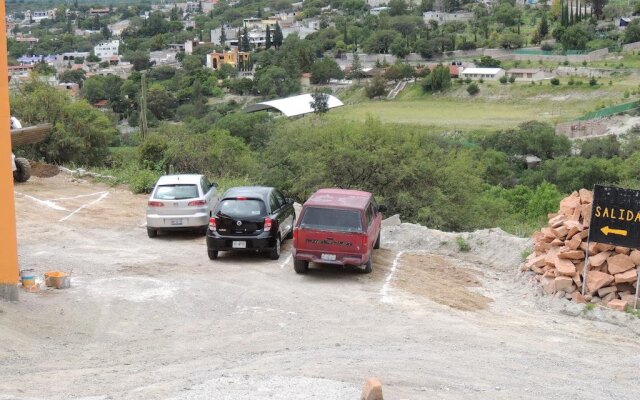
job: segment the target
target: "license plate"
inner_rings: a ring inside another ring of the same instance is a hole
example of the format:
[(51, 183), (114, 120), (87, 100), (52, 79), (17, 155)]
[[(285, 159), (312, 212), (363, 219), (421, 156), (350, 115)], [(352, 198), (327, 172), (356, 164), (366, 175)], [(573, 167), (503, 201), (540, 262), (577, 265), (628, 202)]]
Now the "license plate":
[(327, 261), (335, 261), (336, 259), (336, 255), (334, 254), (321, 254), (321, 259)]
[(176, 226), (183, 225), (183, 220), (181, 219), (170, 219), (170, 223), (172, 226)]
[(244, 241), (233, 241), (232, 244), (232, 248), (246, 248), (246, 242)]

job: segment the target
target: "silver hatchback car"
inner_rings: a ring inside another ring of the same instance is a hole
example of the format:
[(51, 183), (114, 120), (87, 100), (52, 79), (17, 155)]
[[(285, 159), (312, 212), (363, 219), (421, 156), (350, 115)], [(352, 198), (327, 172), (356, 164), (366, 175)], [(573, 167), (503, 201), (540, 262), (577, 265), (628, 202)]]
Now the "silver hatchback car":
[(172, 175), (162, 176), (156, 184), (149, 199), (146, 213), (147, 233), (150, 238), (156, 237), (159, 231), (195, 229), (200, 229), (205, 232), (209, 223), (209, 219), (219, 199), (216, 183), (210, 183), (204, 175), (185, 174), (183, 175)]

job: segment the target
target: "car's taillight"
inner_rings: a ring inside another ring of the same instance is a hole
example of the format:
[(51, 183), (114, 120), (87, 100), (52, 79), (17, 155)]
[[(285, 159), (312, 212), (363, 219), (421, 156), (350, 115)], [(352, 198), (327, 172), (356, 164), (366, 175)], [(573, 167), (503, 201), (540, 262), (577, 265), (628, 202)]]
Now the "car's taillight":
[(216, 218), (210, 218), (209, 223), (209, 228), (211, 231), (215, 231), (217, 227), (217, 223)]
[(367, 250), (368, 246), (368, 239), (367, 235), (362, 235), (361, 238), (361, 245), (363, 250)]
[(207, 204), (205, 200), (197, 200), (193, 201), (190, 201), (188, 204), (188, 206), (206, 206), (206, 204)]
[(299, 232), (299, 228), (294, 228), (293, 233), (293, 243), (294, 247), (295, 247), (298, 240)]
[(272, 226), (272, 219), (267, 217), (267, 218), (264, 219), (264, 225), (263, 230), (266, 231), (270, 231)]
[(163, 202), (155, 201), (149, 201), (148, 204), (149, 207), (164, 207), (164, 203)]

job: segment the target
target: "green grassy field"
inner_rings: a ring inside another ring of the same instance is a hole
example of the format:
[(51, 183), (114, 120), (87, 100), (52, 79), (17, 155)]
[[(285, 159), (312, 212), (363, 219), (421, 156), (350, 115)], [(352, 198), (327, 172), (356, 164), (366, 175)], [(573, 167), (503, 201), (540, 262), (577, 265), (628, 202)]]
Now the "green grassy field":
[(584, 78), (581, 86), (568, 86), (566, 78), (561, 80), (561, 86), (552, 86), (545, 80), (542, 85), (522, 83), (503, 85), (498, 82), (485, 82), (480, 85), (480, 93), (472, 97), (467, 94), (465, 85), (454, 84), (453, 88), (443, 94), (423, 94), (419, 85), (409, 84), (395, 100), (367, 100), (357, 91), (350, 92), (345, 100), (345, 107), (333, 110), (331, 114), (337, 117), (363, 121), (369, 116), (373, 116), (385, 122), (406, 123), (437, 127), (449, 130), (468, 131), (478, 129), (508, 129), (528, 120), (538, 120), (553, 124), (569, 121), (601, 107), (632, 101), (635, 97), (623, 100), (622, 93), (631, 84), (627, 81), (616, 81), (609, 85), (607, 81), (595, 87), (588, 86), (588, 79)]

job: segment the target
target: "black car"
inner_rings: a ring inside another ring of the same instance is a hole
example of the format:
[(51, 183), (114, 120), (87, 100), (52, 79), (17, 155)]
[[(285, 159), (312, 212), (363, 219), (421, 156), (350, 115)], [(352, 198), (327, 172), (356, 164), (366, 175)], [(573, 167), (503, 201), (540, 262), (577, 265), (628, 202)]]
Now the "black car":
[(209, 259), (217, 259), (219, 251), (244, 250), (254, 250), (268, 251), (270, 258), (275, 260), (279, 258), (282, 241), (292, 237), (295, 218), (294, 201), (284, 197), (280, 191), (272, 187), (259, 187), (237, 187), (229, 189), (221, 198), (212, 215), (207, 232), (207, 247)]

